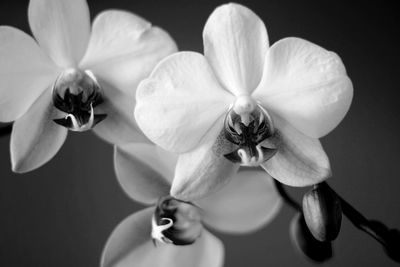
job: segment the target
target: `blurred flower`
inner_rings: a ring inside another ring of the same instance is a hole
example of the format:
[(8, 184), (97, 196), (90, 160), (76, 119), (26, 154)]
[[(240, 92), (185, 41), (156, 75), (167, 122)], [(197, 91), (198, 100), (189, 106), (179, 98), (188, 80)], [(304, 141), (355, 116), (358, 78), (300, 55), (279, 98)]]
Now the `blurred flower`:
[[(266, 179), (265, 173), (253, 170), (241, 171), (234, 176), (229, 184), (217, 193), (193, 203), (179, 200), (170, 195), (170, 187), (173, 182), (176, 157), (152, 145), (146, 144), (131, 144), (115, 149), (115, 166), (117, 177), (122, 187), (129, 197), (135, 200), (153, 206), (135, 213), (128, 217), (117, 226), (109, 238), (103, 253), (101, 266), (105, 267), (116, 266), (144, 266), (183, 267), (192, 266), (213, 267), (222, 266), (224, 257), (224, 250), (222, 242), (202, 226), (202, 224), (216, 230), (228, 233), (245, 233), (255, 231), (273, 219), (281, 207), (281, 199), (274, 186), (272, 178)], [(173, 244), (178, 244), (186, 246), (178, 246)]]
[(259, 17), (246, 7), (236, 4), (227, 4), (217, 8), (210, 16), (203, 31), (204, 55), (193, 52), (179, 52), (168, 57), (160, 62), (150, 76), (138, 86), (135, 115), (138, 125), (151, 140), (165, 149), (182, 154), (177, 166), (176, 183), (171, 191), (183, 199), (204, 196), (223, 185), (240, 164), (247, 166), (261, 166), (273, 177), (285, 184), (293, 186), (305, 186), (321, 182), (330, 176), (330, 166), (329, 161), (318, 139), (332, 130), (342, 120), (349, 108), (353, 93), (352, 83), (346, 74), (345, 67), (337, 55), (307, 41), (297, 38), (285, 38), (268, 47), (268, 36), (264, 24)]
[(96, 17), (91, 28), (88, 5), (85, 0), (31, 0), (29, 6), (29, 22), (34, 39), (18, 29), (7, 26), (0, 26), (0, 121), (6, 122), (15, 121), (11, 138), (11, 149), (12, 169), (17, 172), (26, 172), (41, 166), (53, 157), (64, 143), (68, 129), (75, 131), (84, 131), (95, 127), (94, 132), (107, 141), (117, 143), (146, 140), (139, 131), (132, 117), (135, 90), (139, 82), (148, 75), (158, 61), (176, 50), (175, 43), (165, 31), (152, 25), (143, 19), (129, 12), (113, 10), (104, 11)]

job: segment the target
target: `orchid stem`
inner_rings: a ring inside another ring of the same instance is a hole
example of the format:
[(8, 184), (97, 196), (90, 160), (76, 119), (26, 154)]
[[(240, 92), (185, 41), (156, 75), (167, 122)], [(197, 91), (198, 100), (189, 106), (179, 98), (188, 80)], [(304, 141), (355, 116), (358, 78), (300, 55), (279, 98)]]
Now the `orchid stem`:
[(0, 127), (0, 137), (6, 136), (11, 134), (12, 128), (12, 124), (7, 124), (7, 125)]
[(386, 225), (379, 221), (373, 220), (369, 220), (365, 217), (350, 204), (345, 200), (341, 196), (335, 192), (339, 198), (341, 202), (342, 212), (350, 221), (355, 227), (361, 230), (366, 233), (377, 241), (383, 246), (386, 251), (387, 255), (393, 260), (400, 263), (400, 231), (396, 229), (389, 229)]
[(273, 179), (277, 190), (278, 192), (287, 204), (293, 208), (293, 209), (302, 213), (302, 209), (300, 205), (292, 198), (288, 195), (282, 183), (275, 179)]

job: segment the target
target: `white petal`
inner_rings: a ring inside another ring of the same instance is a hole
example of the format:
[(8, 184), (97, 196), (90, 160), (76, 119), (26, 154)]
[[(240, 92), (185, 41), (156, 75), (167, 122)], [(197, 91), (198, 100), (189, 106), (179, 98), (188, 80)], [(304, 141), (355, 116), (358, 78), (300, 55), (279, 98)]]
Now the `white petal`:
[[(137, 201), (149, 204), (155, 203), (158, 198), (169, 195), (170, 185), (174, 175), (173, 170), (175, 166), (176, 162), (168, 162), (169, 159), (160, 156), (157, 148), (155, 145), (136, 143), (129, 144), (125, 144), (119, 148), (115, 146), (114, 157), (114, 164), (117, 178), (121, 186), (128, 195), (128, 196)], [(175, 155), (169, 153), (164, 156), (177, 159)]]
[(129, 94), (135, 96), (135, 92), (139, 82), (148, 76), (155, 66), (161, 59), (177, 50), (175, 43), (169, 35), (163, 30), (157, 27), (153, 27), (150, 23), (139, 17), (131, 13), (123, 11), (110, 10), (101, 13), (96, 17), (93, 23), (92, 32), (87, 52), (80, 65), (82, 69), (89, 69), (97, 76), (121, 91), (129, 92)]
[(261, 80), (264, 62), (265, 53), (268, 49), (269, 43), (267, 31), (263, 22), (256, 14), (249, 9), (239, 4), (230, 3), (220, 6), (212, 13), (207, 22), (203, 31), (204, 47), (204, 54), (214, 69), (222, 84), (235, 95), (250, 94), (258, 85)]
[(272, 178), (268, 174), (263, 171), (257, 170), (244, 170), (238, 172), (226, 186), (214, 194), (197, 202), (197, 203), (204, 211), (204, 221), (210, 226), (221, 232), (236, 233), (245, 233), (257, 230), (268, 223), (275, 218), (282, 205), (281, 197), (277, 191)]
[(50, 84), (55, 80), (58, 73), (57, 67), (52, 62), (40, 49), (34, 39), (25, 33), (15, 28), (4, 26), (0, 26), (0, 121), (12, 121), (22, 116)]
[(205, 230), (201, 236), (194, 244), (186, 246), (176, 246), (169, 244), (159, 244), (155, 247), (150, 239), (151, 223), (151, 217), (155, 208), (149, 208), (131, 215), (118, 225), (113, 232), (108, 240), (102, 255), (101, 267), (190, 267), (223, 267), (224, 249), (222, 242)]
[(321, 137), (333, 130), (346, 114), (352, 101), (353, 91), (352, 83), (346, 74), (345, 68), (340, 58), (335, 54), (307, 41), (297, 38), (288, 38), (279, 41), (271, 47), (266, 56), (263, 80), (254, 93), (254, 97), (262, 102), (263, 106), (279, 115), (305, 134), (315, 138)]
[(281, 142), (278, 148), (278, 152), (261, 166), (273, 177), (282, 183), (291, 186), (307, 186), (319, 183), (330, 177), (331, 173), (329, 160), (319, 140), (307, 136), (301, 133), (288, 123), (281, 119), (275, 116), (273, 119), (276, 127), (280, 134)]
[(104, 102), (96, 107), (96, 114), (107, 114), (107, 117), (93, 128), (94, 132), (105, 141), (114, 144), (120, 144), (136, 142), (150, 142), (138, 127), (135, 121), (133, 113), (134, 107), (134, 92), (124, 92), (119, 90), (103, 81), (99, 80), (104, 94)]
[(29, 22), (32, 32), (42, 49), (61, 67), (74, 67), (80, 61), (86, 50), (90, 34), (90, 18), (89, 9), (86, 0), (31, 0), (29, 6), (28, 14), (29, 18)]
[(179, 199), (192, 201), (209, 195), (217, 191), (228, 182), (238, 169), (239, 165), (235, 164), (228, 160), (223, 156), (226, 150), (230, 151), (231, 142), (227, 141), (221, 132), (223, 126), (221, 117), (200, 142), (199, 146), (195, 149), (179, 156), (171, 191), (171, 195)]
[(12, 168), (14, 172), (24, 173), (35, 169), (46, 163), (55, 156), (65, 141), (67, 134), (67, 129), (53, 122), (53, 119), (65, 116), (54, 108), (52, 101), (52, 92), (48, 89), (38, 99), (26, 113), (14, 123), (10, 141)]
[(220, 116), (228, 110), (229, 104), (233, 102), (233, 96), (219, 86), (211, 68), (204, 57), (200, 54), (192, 52), (181, 52), (170, 56), (165, 59), (158, 65), (149, 78), (143, 81), (139, 86), (137, 93), (137, 105), (135, 111), (135, 117), (139, 126), (148, 137), (154, 142), (167, 150), (177, 152), (185, 152), (191, 150), (200, 142), (201, 138), (205, 135)]

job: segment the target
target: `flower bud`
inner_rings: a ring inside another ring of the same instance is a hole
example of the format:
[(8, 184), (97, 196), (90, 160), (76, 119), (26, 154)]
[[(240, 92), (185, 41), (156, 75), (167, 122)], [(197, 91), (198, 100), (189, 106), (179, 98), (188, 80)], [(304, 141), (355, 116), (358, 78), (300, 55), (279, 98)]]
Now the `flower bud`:
[(323, 262), (329, 260), (333, 255), (332, 245), (331, 242), (322, 242), (315, 239), (309, 230), (302, 214), (298, 213), (294, 217), (291, 222), (290, 229), (290, 233), (291, 239), (293, 244), (300, 253), (305, 256), (309, 259), (315, 262)]
[(163, 243), (171, 243), (175, 245), (188, 245), (194, 243), (201, 234), (203, 228), (201, 220), (201, 216), (198, 208), (191, 203), (178, 200), (170, 196), (159, 199), (157, 204), (152, 223), (152, 236), (153, 240), (157, 240)]
[(338, 235), (340, 231), (342, 215), (341, 204), (339, 197), (336, 194), (326, 183), (320, 183), (322, 184), (315, 185), (313, 189), (306, 193), (303, 198), (303, 210), (305, 221), (310, 231), (315, 238), (320, 241), (333, 241)]

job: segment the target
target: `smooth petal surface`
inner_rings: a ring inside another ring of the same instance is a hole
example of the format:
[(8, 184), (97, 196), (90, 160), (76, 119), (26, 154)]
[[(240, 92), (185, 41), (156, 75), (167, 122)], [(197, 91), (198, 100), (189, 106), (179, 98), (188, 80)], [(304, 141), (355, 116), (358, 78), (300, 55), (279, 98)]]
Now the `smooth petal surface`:
[(248, 8), (238, 4), (231, 3), (220, 6), (212, 13), (207, 22), (203, 31), (204, 49), (204, 53), (224, 87), (236, 95), (249, 94), (256, 88), (261, 80), (263, 70), (265, 54), (269, 46), (269, 42), (266, 27), (260, 18)]
[(104, 102), (96, 107), (96, 113), (101, 114), (107, 114), (105, 120), (96, 125), (93, 129), (96, 134), (104, 140), (110, 143), (119, 145), (122, 144), (136, 142), (150, 142), (138, 127), (133, 116), (134, 104), (134, 92), (125, 92), (118, 90), (110, 84), (100, 80), (100, 84), (103, 89), (104, 97)]
[(239, 164), (234, 164), (223, 156), (231, 148), (232, 144), (226, 140), (224, 136), (221, 132), (223, 126), (222, 118), (220, 118), (201, 141), (197, 148), (179, 156), (175, 172), (175, 177), (172, 184), (171, 195), (179, 199), (191, 201), (205, 197), (217, 191), (229, 181), (239, 168)]
[(52, 62), (40, 49), (34, 39), (25, 33), (15, 28), (4, 26), (0, 26), (0, 121), (6, 122), (14, 120), (22, 116), (51, 83), (55, 80), (58, 73), (57, 67)]
[(234, 233), (246, 233), (257, 230), (275, 218), (282, 205), (282, 201), (280, 196), (276, 189), (272, 178), (263, 171), (257, 170), (242, 170), (235, 174), (230, 182), (218, 192), (197, 202), (204, 212), (204, 222), (211, 227), (221, 232)]
[(274, 178), (284, 184), (291, 186), (308, 186), (319, 183), (331, 176), (331, 173), (329, 160), (319, 140), (306, 136), (285, 121), (274, 115), (273, 119), (280, 136), (281, 141), (278, 147), (277, 153), (269, 160), (262, 164), (262, 167)]
[[(148, 204), (151, 204), (156, 202), (158, 198), (169, 195), (170, 183), (174, 175), (173, 170), (175, 166), (177, 157), (171, 153), (165, 152), (165, 158), (160, 156), (158, 149), (155, 145), (136, 143), (132, 143), (130, 144), (126, 144), (121, 147), (115, 146), (114, 155), (114, 164), (117, 178), (121, 186), (128, 196), (137, 201)], [(175, 158), (175, 162), (169, 162), (170, 158)]]
[(267, 52), (263, 77), (262, 81), (254, 93), (254, 97), (260, 101), (265, 108), (272, 111), (289, 122), (299, 130), (310, 137), (319, 138), (330, 132), (343, 119), (351, 104), (353, 93), (352, 83), (346, 74), (345, 68), (340, 58), (335, 54), (307, 41), (297, 38), (286, 38), (275, 43)]
[(67, 135), (67, 129), (53, 122), (53, 119), (62, 117), (59, 111), (54, 108), (52, 101), (52, 93), (49, 88), (38, 99), (27, 112), (27, 113), (20, 118), (16, 120), (13, 126), (10, 143), (12, 168), (14, 172), (24, 173), (36, 169), (44, 164), (54, 157), (61, 147), (65, 140)]
[(32, 32), (42, 49), (61, 67), (75, 67), (85, 53), (90, 35), (90, 18), (89, 9), (86, 0), (31, 0), (29, 4), (28, 14), (29, 22)]
[(203, 55), (193, 52), (181, 52), (170, 56), (165, 59), (158, 65), (149, 78), (143, 81), (139, 86), (137, 93), (137, 103), (135, 111), (135, 117), (139, 126), (147, 136), (151, 140), (165, 149), (169, 151), (180, 152), (185, 152), (194, 148), (200, 141), (220, 116), (229, 109), (229, 104), (233, 102), (233, 96), (229, 93), (220, 87), (212, 70)]
[(128, 217), (116, 227), (108, 240), (103, 252), (101, 264), (102, 267), (189, 267), (222, 267), (224, 256), (224, 249), (221, 241), (205, 230), (199, 239), (194, 244), (186, 246), (179, 246), (159, 244), (156, 246), (152, 243), (150, 234), (151, 230), (151, 217), (155, 208), (149, 208), (138, 212)]
[[(80, 65), (82, 69), (89, 69), (99, 78), (104, 80), (115, 88), (124, 92), (134, 99), (136, 90), (139, 82), (148, 76), (155, 66), (161, 59), (177, 50), (175, 43), (167, 33), (158, 27), (154, 27), (147, 21), (129, 12), (113, 10), (109, 10), (101, 13), (96, 17), (93, 23), (92, 32), (87, 52)], [(134, 103), (131, 108), (133, 109)]]

